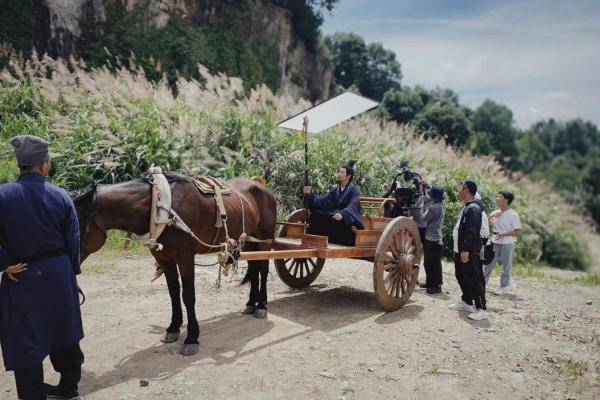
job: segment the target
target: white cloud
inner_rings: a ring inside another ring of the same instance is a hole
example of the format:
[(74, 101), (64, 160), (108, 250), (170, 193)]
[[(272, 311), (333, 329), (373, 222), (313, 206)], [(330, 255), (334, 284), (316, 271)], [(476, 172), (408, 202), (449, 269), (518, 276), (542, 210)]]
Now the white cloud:
[[(338, 30), (358, 32), (367, 40), (381, 42), (396, 53), (403, 68), (404, 84), (449, 87), (457, 91), (463, 102), (471, 106), (476, 106), (487, 97), (511, 106), (519, 126), (526, 126), (539, 119), (552, 117), (561, 119), (581, 117), (600, 123), (600, 3), (592, 1), (565, 2), (545, 1), (499, 3), (475, 16), (433, 18), (427, 19), (422, 18), (386, 16), (385, 9), (377, 16), (351, 18), (336, 22), (335, 13), (325, 27), (329, 33)], [(368, 5), (355, 1), (351, 6), (357, 10)]]

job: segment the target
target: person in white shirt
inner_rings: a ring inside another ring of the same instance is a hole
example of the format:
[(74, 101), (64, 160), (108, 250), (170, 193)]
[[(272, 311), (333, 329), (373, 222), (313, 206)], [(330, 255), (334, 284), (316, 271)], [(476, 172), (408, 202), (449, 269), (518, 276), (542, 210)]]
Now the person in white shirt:
[(509, 192), (500, 192), (496, 199), (499, 209), (492, 212), (489, 216), (489, 220), (493, 227), (493, 235), (491, 240), (494, 245), (494, 258), (490, 263), (484, 267), (484, 276), (487, 283), (496, 264), (500, 261), (503, 267), (500, 283), (500, 295), (507, 294), (511, 283), (511, 272), (516, 241), (521, 231), (521, 223), (518, 214), (510, 206), (514, 199), (514, 195)]

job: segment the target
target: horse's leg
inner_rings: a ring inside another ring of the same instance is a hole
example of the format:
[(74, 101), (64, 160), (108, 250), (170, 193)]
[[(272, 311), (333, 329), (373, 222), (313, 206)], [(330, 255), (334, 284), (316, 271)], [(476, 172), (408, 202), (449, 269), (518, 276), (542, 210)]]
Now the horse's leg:
[(172, 343), (177, 341), (180, 335), (180, 328), (183, 322), (182, 309), (180, 295), (180, 289), (179, 276), (176, 263), (173, 261), (159, 261), (159, 265), (163, 270), (168, 287), (172, 308), (172, 315), (171, 322), (166, 331), (165, 335), (161, 341), (165, 343)]
[(269, 270), (269, 260), (261, 260), (258, 267), (260, 274), (260, 287), (258, 300), (256, 313), (254, 315), (258, 318), (267, 318), (267, 281)]
[(256, 306), (259, 300), (259, 273), (257, 261), (248, 261), (248, 265), (246, 275), (242, 283), (250, 282), (250, 288), (249, 299), (246, 304), (246, 308), (242, 312), (242, 314), (255, 314)]
[(184, 342), (183, 350), (180, 352), (184, 355), (192, 355), (198, 353), (199, 345), (198, 339), (199, 335), (199, 327), (195, 311), (195, 288), (194, 279), (195, 275), (194, 266), (194, 254), (179, 256), (177, 260), (181, 277), (182, 287), (182, 294), (183, 302), (186, 308), (187, 316), (187, 336)]

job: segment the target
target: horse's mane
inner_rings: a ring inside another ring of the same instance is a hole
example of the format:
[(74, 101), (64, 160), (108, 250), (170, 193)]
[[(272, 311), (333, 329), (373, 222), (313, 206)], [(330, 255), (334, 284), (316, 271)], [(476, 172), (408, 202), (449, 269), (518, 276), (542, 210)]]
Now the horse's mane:
[(78, 190), (70, 191), (69, 194), (74, 204), (80, 228), (80, 242), (83, 243), (87, 229), (87, 225), (89, 218), (93, 215), (95, 207), (95, 198), (97, 190), (96, 183)]
[[(193, 182), (193, 178), (183, 174), (174, 172), (167, 172), (163, 174), (169, 183)], [(139, 181), (146, 183), (150, 183), (151, 176), (150, 175), (139, 179)]]

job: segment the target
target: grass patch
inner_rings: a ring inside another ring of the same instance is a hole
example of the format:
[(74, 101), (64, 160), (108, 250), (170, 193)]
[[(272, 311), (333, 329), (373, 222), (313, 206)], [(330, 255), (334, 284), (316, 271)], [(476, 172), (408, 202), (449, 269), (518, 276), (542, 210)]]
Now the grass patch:
[[(526, 264), (522, 265), (521, 264), (514, 266), (512, 271), (514, 275), (525, 278), (545, 279), (548, 278), (543, 272), (538, 269), (540, 265), (536, 265), (531, 263)], [(500, 274), (501, 269), (495, 267), (494, 274), (496, 276)]]
[(426, 374), (431, 375), (437, 376), (439, 371), (439, 366), (437, 365), (432, 365), (426, 372)]
[(573, 281), (574, 283), (579, 284), (585, 286), (596, 286), (600, 285), (600, 274), (596, 273), (588, 273), (584, 275), (583, 276), (574, 278)]
[(108, 232), (107, 239), (103, 248), (112, 252), (121, 252), (129, 254), (139, 254), (144, 253), (149, 250), (141, 242), (133, 241), (132, 240), (127, 250), (124, 249), (124, 245), (126, 237), (126, 233), (122, 231), (116, 230), (112, 230)]
[(576, 361), (571, 359), (558, 363), (555, 367), (558, 373), (563, 376), (568, 380), (571, 391), (572, 389), (577, 395), (582, 395), (584, 391), (584, 386), (587, 386), (586, 373), (589, 369), (587, 362), (583, 361)]

